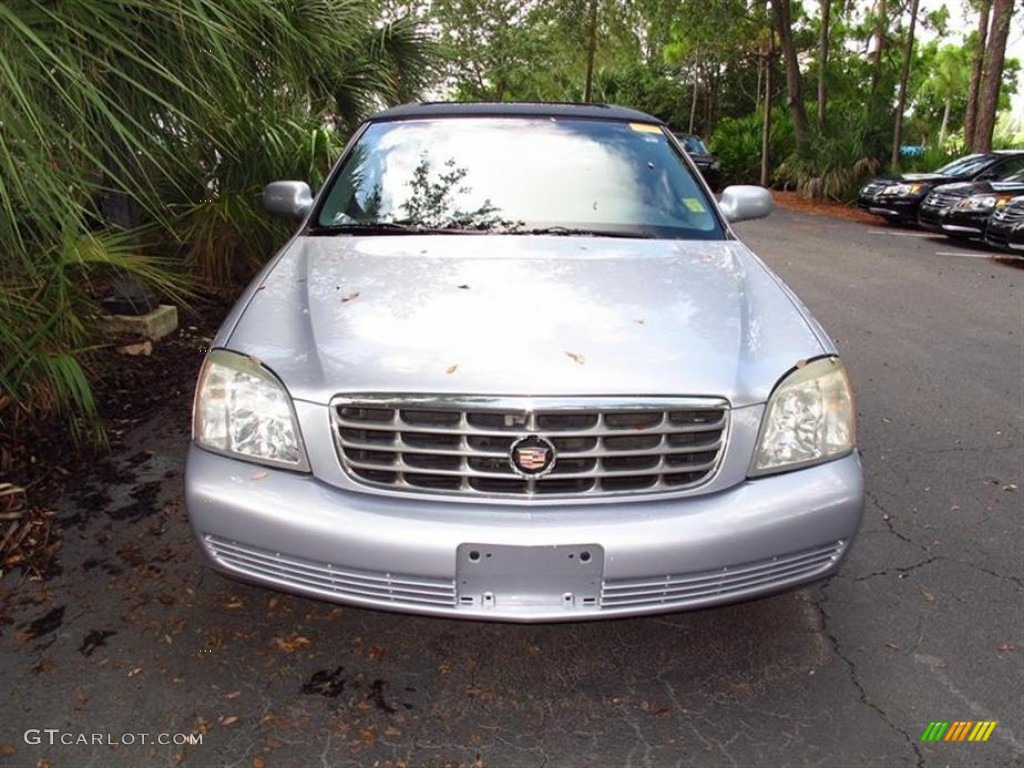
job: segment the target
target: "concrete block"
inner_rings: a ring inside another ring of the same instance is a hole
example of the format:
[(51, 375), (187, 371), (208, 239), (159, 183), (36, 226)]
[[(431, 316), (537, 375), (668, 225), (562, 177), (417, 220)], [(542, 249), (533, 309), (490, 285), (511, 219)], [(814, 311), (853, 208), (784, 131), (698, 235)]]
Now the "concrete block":
[(177, 308), (172, 305), (160, 305), (151, 312), (145, 315), (136, 316), (120, 315), (108, 315), (100, 318), (100, 326), (104, 335), (115, 337), (120, 336), (142, 337), (155, 341), (167, 336), (178, 328), (178, 317)]

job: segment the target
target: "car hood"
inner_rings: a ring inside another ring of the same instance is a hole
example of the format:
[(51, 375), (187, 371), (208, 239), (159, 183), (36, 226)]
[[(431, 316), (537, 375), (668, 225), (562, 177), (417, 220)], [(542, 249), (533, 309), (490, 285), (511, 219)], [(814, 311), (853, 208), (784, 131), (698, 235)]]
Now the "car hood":
[(941, 185), (962, 180), (960, 178), (948, 176), (940, 174), (918, 173), (910, 173), (902, 175), (892, 183), (913, 183), (933, 185)]
[(1002, 193), (1008, 193), (1019, 194), (1024, 193), (1024, 182), (997, 182), (999, 181), (989, 183), (989, 189), (985, 190), (979, 190), (980, 192), (991, 191)]
[(295, 398), (324, 403), (338, 393), (400, 392), (523, 395), (714, 395), (728, 398), (735, 406), (764, 401), (780, 377), (801, 360), (833, 351), (822, 331), (780, 281), (740, 243), (543, 236), (436, 235), (367, 237), (295, 237), (241, 299), (214, 343), (258, 358), (281, 378)]
[(985, 181), (977, 182), (971, 182), (957, 182), (944, 184), (940, 185), (935, 188), (935, 192), (946, 192), (957, 193), (967, 195), (988, 192), (991, 188), (990, 183)]

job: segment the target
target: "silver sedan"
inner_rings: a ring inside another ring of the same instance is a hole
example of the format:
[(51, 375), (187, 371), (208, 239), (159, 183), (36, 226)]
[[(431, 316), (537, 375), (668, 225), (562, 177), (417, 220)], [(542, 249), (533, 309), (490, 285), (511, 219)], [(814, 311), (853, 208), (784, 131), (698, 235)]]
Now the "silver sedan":
[(691, 609), (756, 598), (828, 576), (837, 570), (858, 529), (864, 497), (849, 379), (827, 335), (781, 281), (735, 237), (727, 222), (768, 215), (771, 194), (757, 187), (729, 187), (718, 203), (665, 125), (646, 114), (608, 106), (429, 104), (392, 108), (362, 125), (316, 198), (302, 182), (274, 182), (264, 192), (269, 210), (301, 219), (300, 229), (247, 289), (216, 336), (199, 377), (186, 479), (186, 502), (197, 542), (217, 570), (264, 586), (365, 607), (462, 618), (527, 622), (593, 619)]

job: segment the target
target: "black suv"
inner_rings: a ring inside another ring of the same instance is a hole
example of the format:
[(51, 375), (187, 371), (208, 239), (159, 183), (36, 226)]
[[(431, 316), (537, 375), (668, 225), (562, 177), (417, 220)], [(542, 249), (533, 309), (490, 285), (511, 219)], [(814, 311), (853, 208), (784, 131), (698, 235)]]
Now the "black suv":
[(988, 219), (993, 212), (1004, 205), (1013, 197), (1024, 195), (1024, 171), (1019, 171), (998, 181), (965, 182), (938, 186), (926, 196), (919, 209), (918, 222), (923, 228), (939, 231), (953, 238), (983, 237)]
[(994, 211), (988, 221), (985, 234), (985, 242), (989, 245), (1019, 255), (1024, 255), (1024, 195), (1012, 199)]
[(1024, 169), (1024, 150), (1006, 150), (995, 152), (969, 155), (952, 162), (930, 174), (912, 173), (895, 178), (881, 178), (872, 180), (861, 189), (857, 202), (858, 207), (895, 222), (916, 223), (920, 204), (935, 187), (956, 182), (991, 181), (1000, 179)]
[(674, 135), (698, 169), (710, 188), (715, 192), (721, 191), (721, 168), (717, 159), (699, 136), (691, 134), (678, 133)]

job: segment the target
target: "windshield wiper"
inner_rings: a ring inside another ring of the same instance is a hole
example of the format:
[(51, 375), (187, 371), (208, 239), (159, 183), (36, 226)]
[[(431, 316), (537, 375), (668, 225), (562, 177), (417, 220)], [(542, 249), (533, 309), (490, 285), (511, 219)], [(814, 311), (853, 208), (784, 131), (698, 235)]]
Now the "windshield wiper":
[(352, 223), (324, 226), (314, 226), (309, 228), (307, 235), (316, 236), (347, 235), (351, 234), (371, 236), (376, 235), (411, 235), (434, 234), (460, 234), (467, 233), (467, 230), (393, 222), (365, 222), (363, 223)]
[(642, 239), (658, 239), (658, 236), (650, 233), (633, 231), (605, 230), (556, 226), (507, 230), (511, 234), (544, 235), (569, 236), (581, 236)]

